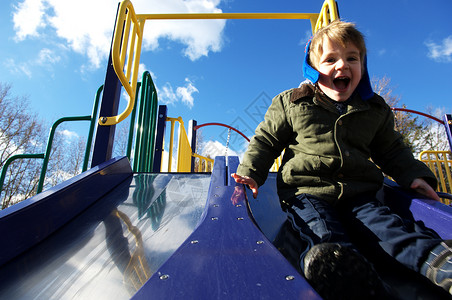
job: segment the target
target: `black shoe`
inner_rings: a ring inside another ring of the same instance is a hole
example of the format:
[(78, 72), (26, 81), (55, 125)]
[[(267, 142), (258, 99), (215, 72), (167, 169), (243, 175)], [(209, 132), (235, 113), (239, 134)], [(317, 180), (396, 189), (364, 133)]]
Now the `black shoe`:
[(328, 243), (324, 243), (315, 246), (309, 250), (304, 259), (304, 273), (306, 278), (319, 295), (326, 300), (337, 299), (387, 299), (389, 298), (385, 288), (381, 280), (371, 264), (361, 255), (352, 249), (338, 244)]

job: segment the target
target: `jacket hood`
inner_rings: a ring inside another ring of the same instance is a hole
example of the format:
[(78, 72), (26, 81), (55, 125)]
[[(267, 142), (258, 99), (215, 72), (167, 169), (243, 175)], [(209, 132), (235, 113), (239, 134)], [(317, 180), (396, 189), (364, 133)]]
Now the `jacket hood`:
[[(368, 72), (367, 65), (367, 56), (365, 56), (363, 64), (364, 66), (363, 71), (363, 75), (357, 87), (357, 91), (360, 95), (363, 100), (367, 100), (373, 97), (374, 93), (372, 89)], [(303, 71), (303, 76), (307, 79), (313, 84), (317, 84), (319, 77), (319, 72), (312, 67), (309, 62), (309, 51), (311, 43), (310, 39), (306, 46), (302, 69)]]

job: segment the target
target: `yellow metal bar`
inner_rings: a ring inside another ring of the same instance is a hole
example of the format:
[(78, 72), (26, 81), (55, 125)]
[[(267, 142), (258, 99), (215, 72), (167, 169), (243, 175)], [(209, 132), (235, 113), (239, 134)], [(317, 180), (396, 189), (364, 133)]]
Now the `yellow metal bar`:
[(181, 117), (179, 117), (179, 128), (178, 151), (177, 172), (191, 172), (191, 164), (192, 150), (185, 129), (183, 121)]
[[(135, 102), (135, 94), (138, 78), (138, 72), (143, 34), (145, 20), (138, 19), (130, 0), (124, 0), (120, 5), (116, 22), (115, 33), (112, 46), (112, 60), (114, 69), (125, 90), (129, 96), (129, 102), (125, 110), (117, 116), (107, 117), (101, 116), (99, 120), (99, 125), (114, 125), (124, 120), (132, 112)], [(127, 62), (126, 73), (124, 70), (126, 60)], [(132, 30), (132, 36), (129, 35)]]
[(451, 151), (422, 151), (419, 156), (419, 159), (427, 165), (438, 179), (438, 190), (442, 192), (448, 193), (452, 193), (452, 187), (451, 189), (452, 181), (452, 176), (451, 172), (452, 166), (452, 162), (451, 158), (452, 154)]
[[(213, 165), (214, 161), (214, 160), (210, 158), (199, 155), (195, 153), (192, 153), (192, 156), (196, 158), (198, 158), (199, 161), (197, 171), (200, 172), (208, 172), (209, 170), (209, 163), (211, 167), (210, 169), (210, 171)], [(203, 165), (203, 161), (204, 163), (204, 168)]]
[(315, 13), (173, 13), (169, 14), (140, 14), (136, 16), (141, 19), (152, 20), (175, 20), (198, 19), (313, 19), (317, 19), (319, 14)]
[(136, 16), (139, 18), (145, 20), (189, 20), (224, 19), (287, 19), (296, 20), (305, 19), (310, 20), (311, 24), (312, 31), (314, 32), (315, 25), (317, 22), (319, 15), (318, 13), (175, 13), (171, 14), (140, 14)]
[(334, 0), (325, 0), (322, 7), (321, 11), (317, 20), (314, 28), (313, 33), (317, 32), (320, 28), (325, 26), (332, 22), (333, 21), (339, 19), (339, 16), (336, 3)]
[[(124, 25), (125, 27), (123, 31), (124, 33), (121, 42), (122, 44), (119, 46), (122, 48), (127, 49), (129, 40), (131, 23), (131, 13), (128, 13), (126, 17), (126, 22), (125, 20)], [(120, 51), (120, 63), (119, 67), (124, 66), (125, 64), (127, 51)]]
[(177, 148), (177, 167), (176, 172), (191, 172), (191, 163), (192, 151), (185, 129), (183, 120), (180, 116), (177, 118), (166, 117), (166, 121), (171, 121), (170, 136), (170, 140), (168, 158), (168, 172), (172, 172), (172, 156), (174, 145), (174, 140), (175, 122), (179, 122), (179, 128)]
[[(185, 130), (183, 119), (180, 116), (177, 118), (166, 117), (166, 121), (171, 122), (170, 135), (168, 159), (168, 166), (167, 171), (172, 173), (172, 160), (174, 144), (174, 139), (175, 123), (178, 122), (179, 124), (179, 128), (177, 148), (177, 167), (176, 172), (191, 172), (191, 160), (192, 156), (200, 159), (206, 161), (204, 171), (208, 170), (208, 164), (213, 165), (214, 160), (197, 154), (193, 153)], [(202, 171), (199, 167), (203, 165), (201, 161), (198, 167), (198, 171)]]
[[(101, 116), (99, 120), (99, 125), (113, 125), (118, 123), (125, 119), (132, 111), (135, 103), (135, 92), (137, 84), (139, 63), (140, 59), (144, 25), (146, 20), (216, 19), (306, 19), (310, 20), (313, 32), (332, 21), (339, 18), (335, 1), (333, 0), (325, 0), (320, 14), (314, 13), (195, 13), (173, 14), (136, 14), (133, 6), (130, 0), (123, 0), (120, 5), (116, 22), (115, 33), (112, 46), (112, 58), (114, 70), (130, 98), (129, 102), (124, 112), (117, 116), (107, 117)], [(126, 60), (127, 64), (126, 72), (124, 72)], [(130, 37), (130, 30), (132, 30), (132, 34)]]
[(166, 121), (170, 121), (171, 122), (170, 137), (170, 141), (168, 157), (168, 166), (167, 171), (170, 172), (171, 172), (172, 166), (172, 155), (173, 149), (174, 131), (175, 123), (177, 120), (178, 122), (180, 117), (178, 118), (173, 118), (167, 117)]

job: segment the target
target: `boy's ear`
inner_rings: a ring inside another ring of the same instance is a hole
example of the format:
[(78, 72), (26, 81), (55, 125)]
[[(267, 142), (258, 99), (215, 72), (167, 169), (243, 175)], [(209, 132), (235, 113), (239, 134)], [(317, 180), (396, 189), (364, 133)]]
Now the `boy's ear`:
[(305, 55), (304, 57), (302, 71), (303, 69), (303, 76), (307, 79), (313, 84), (317, 83), (317, 82), (319, 78), (319, 72), (312, 67), (309, 62), (309, 50), (311, 43), (311, 39), (310, 39), (307, 44), (305, 50)]
[(373, 97), (374, 93), (372, 89), (368, 72), (367, 65), (367, 56), (368, 55), (364, 56), (362, 77), (357, 87), (357, 90), (363, 100), (367, 100)]

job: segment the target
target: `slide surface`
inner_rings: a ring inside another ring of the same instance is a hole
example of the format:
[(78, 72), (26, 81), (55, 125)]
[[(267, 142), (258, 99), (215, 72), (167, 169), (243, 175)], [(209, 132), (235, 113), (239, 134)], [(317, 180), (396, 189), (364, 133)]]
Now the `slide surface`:
[(78, 216), (48, 238), (23, 254), (3, 266), (0, 270), (0, 299), (129, 299), (193, 231), (200, 219), (206, 202), (210, 179), (210, 175), (202, 174), (136, 174), (130, 179), (125, 181)]

